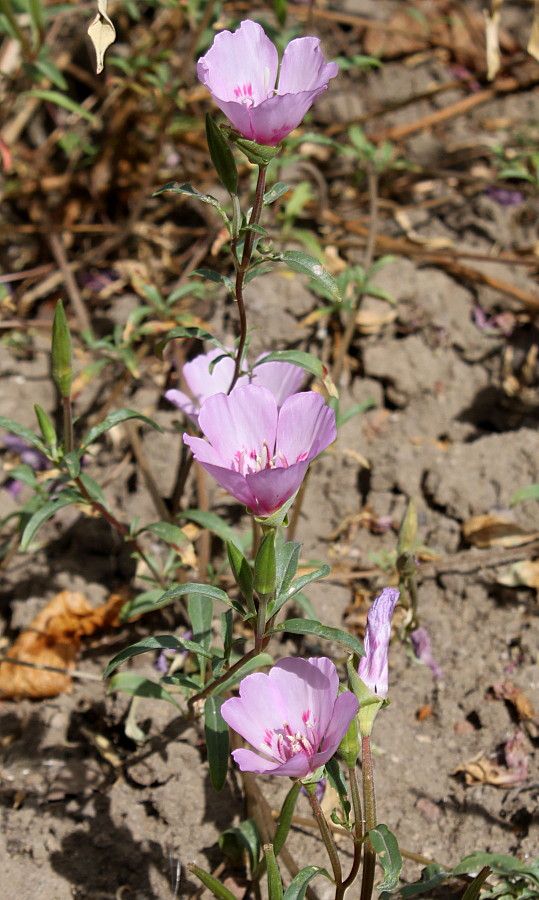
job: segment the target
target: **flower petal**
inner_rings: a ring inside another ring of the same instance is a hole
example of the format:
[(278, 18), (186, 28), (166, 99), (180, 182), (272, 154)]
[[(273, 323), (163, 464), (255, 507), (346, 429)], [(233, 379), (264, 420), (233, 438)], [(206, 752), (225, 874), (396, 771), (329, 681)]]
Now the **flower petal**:
[(298, 753), (291, 757), (286, 763), (280, 764), (273, 763), (266, 760), (252, 751), (247, 749), (239, 749), (232, 752), (232, 756), (239, 767), (241, 771), (249, 771), (255, 774), (266, 774), (279, 775), (297, 778), (303, 778), (307, 776), (312, 769), (309, 759), (305, 753)]
[[(218, 393), (226, 393), (230, 387), (234, 373), (235, 363), (231, 357), (224, 356), (222, 348), (215, 348), (206, 353), (200, 354), (192, 360), (184, 364), (182, 373), (189, 388), (200, 406), (208, 397)], [(220, 357), (220, 361), (210, 370), (211, 363)]]
[(184, 434), (183, 439), (185, 444), (190, 447), (195, 458), (214, 479), (224, 489), (240, 502), (250, 509), (256, 506), (256, 498), (253, 494), (244, 476), (220, 465), (220, 458), (212, 446), (205, 440)]
[(358, 670), (359, 676), (369, 689), (380, 697), (385, 698), (388, 692), (388, 650), (391, 633), (391, 621), (394, 609), (400, 595), (397, 589), (385, 588), (375, 599), (368, 614), (364, 644), (366, 656), (360, 659)]
[[(359, 709), (359, 704), (357, 699), (353, 693), (346, 691), (338, 696), (334, 705), (331, 720), (324, 736), (320, 750), (320, 753), (326, 757), (322, 762), (326, 762), (333, 755), (347, 731), (351, 721), (357, 714)], [(322, 761), (316, 764), (321, 765)]]
[(287, 46), (284, 52), (279, 76), (278, 91), (279, 95), (288, 94), (296, 94), (315, 91), (317, 93), (326, 88), (329, 80), (337, 76), (338, 72), (338, 65), (334, 62), (326, 63), (320, 47), (320, 39), (312, 37), (305, 37), (292, 40)]
[(310, 461), (336, 439), (335, 413), (316, 392), (306, 392), (290, 396), (284, 402), (279, 415), (276, 446), (278, 454), (282, 453), (290, 466), (302, 455)]
[[(256, 365), (253, 371), (253, 382), (272, 391), (276, 399), (277, 405), (280, 408), (287, 397), (297, 392), (302, 384), (305, 374), (304, 370), (300, 367), (290, 363), (275, 361)], [(265, 354), (263, 354), (257, 359), (263, 359)]]
[(275, 399), (268, 389), (252, 385), (244, 385), (234, 389), (230, 395), (220, 394), (209, 397), (202, 405), (199, 416), (199, 426), (220, 457), (220, 464), (226, 467), (230, 466), (239, 450), (245, 449), (249, 453), (259, 454), (266, 442), (271, 455), (274, 451), (278, 412)]
[[(304, 91), (300, 93), (280, 95), (276, 94), (257, 106), (247, 110), (250, 130), (250, 135), (244, 131), (235, 123), (237, 128), (248, 138), (269, 146), (275, 146), (299, 125), (316, 97), (325, 88), (323, 87), (310, 91)], [(229, 112), (220, 105), (226, 115), (230, 117)]]
[(250, 506), (254, 514), (261, 517), (266, 517), (271, 515), (282, 507), (296, 492), (299, 488), (308, 468), (309, 461), (302, 461), (287, 468), (283, 467), (265, 469), (255, 473), (246, 475), (245, 479), (253, 501)]
[(164, 396), (168, 401), (181, 410), (198, 426), (198, 416), (199, 404), (182, 391), (175, 389), (170, 389), (165, 392)]
[[(216, 35), (212, 47), (197, 63), (197, 75), (201, 82), (207, 87), (217, 103), (222, 108), (220, 101), (233, 101), (247, 109), (247, 104), (259, 104), (267, 98), (275, 87), (278, 65), (278, 54), (276, 48), (266, 35), (261, 25), (251, 20), (244, 20), (234, 34), (227, 30)], [(223, 109), (234, 124), (234, 119)]]
[[(316, 751), (331, 719), (337, 694), (339, 681), (335, 665), (328, 658), (283, 658), (271, 669), (269, 676), (279, 687), (280, 692), (286, 699), (286, 720), (294, 733), (298, 732), (309, 737)], [(307, 721), (311, 723), (312, 729), (307, 727)]]
[(281, 728), (287, 717), (288, 697), (282, 694), (280, 687), (270, 676), (264, 673), (255, 673), (240, 681), (240, 696), (229, 699), (221, 706), (221, 712), (225, 721), (257, 750), (271, 756), (271, 742), (267, 743), (266, 736)]

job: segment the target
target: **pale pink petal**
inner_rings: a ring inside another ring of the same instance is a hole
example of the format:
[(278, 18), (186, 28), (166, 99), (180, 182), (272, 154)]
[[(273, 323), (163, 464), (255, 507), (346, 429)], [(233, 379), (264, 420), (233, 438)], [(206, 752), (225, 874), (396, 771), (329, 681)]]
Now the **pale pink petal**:
[[(256, 498), (254, 497), (244, 476), (234, 471), (225, 468), (220, 465), (215, 465), (206, 461), (203, 457), (203, 452), (197, 447), (196, 453), (193, 449), (194, 457), (224, 490), (249, 509), (253, 509), (256, 505)], [(213, 452), (215, 452), (205, 440), (200, 442), (208, 447)], [(184, 443), (189, 444), (188, 435), (184, 435)], [(267, 512), (262, 515), (269, 515)]]
[(365, 656), (360, 659), (358, 670), (359, 677), (372, 692), (383, 698), (387, 697), (388, 689), (388, 651), (391, 634), (391, 621), (394, 609), (399, 597), (399, 590), (386, 588), (375, 599), (368, 614), (364, 644)]
[(253, 498), (253, 503), (250, 507), (256, 516), (267, 517), (282, 507), (284, 503), (292, 497), (299, 488), (308, 468), (309, 462), (305, 461), (286, 468), (282, 467), (265, 469), (255, 473), (245, 476), (250, 493)]
[[(359, 703), (353, 693), (348, 691), (341, 693), (337, 698), (332, 713), (332, 717), (321, 744), (320, 753), (327, 757), (322, 761), (325, 762), (333, 755), (347, 731), (352, 720), (357, 715), (359, 708)], [(318, 761), (317, 766), (323, 763)]]
[(285, 400), (280, 411), (277, 432), (277, 451), (285, 457), (290, 465), (300, 457), (306, 458), (310, 461), (336, 439), (335, 413), (316, 392), (307, 392), (292, 395)]
[(304, 379), (305, 373), (302, 368), (291, 363), (275, 361), (256, 365), (253, 371), (253, 383), (266, 387), (274, 394), (279, 408), (281, 407), (285, 399), (298, 391)]
[(250, 127), (250, 134), (242, 133), (250, 139), (269, 146), (275, 146), (299, 125), (316, 97), (325, 88), (321, 87), (311, 91), (302, 91), (301, 93), (280, 95), (276, 94), (258, 106), (251, 108), (248, 112)]
[(245, 385), (234, 389), (230, 395), (218, 394), (208, 398), (202, 406), (199, 415), (199, 424), (202, 431), (218, 453), (223, 466), (230, 466), (239, 450), (245, 449), (249, 453), (259, 454), (266, 443), (271, 455), (274, 451), (277, 426), (277, 404), (271, 392), (265, 388), (252, 385)]
[(181, 391), (176, 389), (168, 389), (164, 395), (167, 400), (175, 406), (180, 409), (198, 426), (198, 411), (199, 407), (198, 403)]
[(278, 65), (278, 56), (276, 48), (266, 35), (262, 27), (254, 21), (245, 20), (234, 33), (226, 30), (216, 35), (212, 46), (198, 62), (197, 67), (198, 78), (209, 90), (218, 104), (222, 101), (234, 101), (245, 106), (259, 104), (268, 97), (275, 87)]
[(326, 658), (283, 658), (270, 670), (270, 677), (279, 687), (281, 695), (287, 698), (287, 720), (293, 732), (299, 732), (311, 738), (306, 725), (307, 719), (313, 727), (316, 737), (314, 750), (316, 751), (331, 719), (339, 682), (337, 671), (332, 661)]
[(269, 774), (285, 776), (296, 778), (304, 778), (310, 773), (311, 769), (310, 761), (305, 753), (299, 753), (293, 756), (286, 762), (281, 764), (277, 764), (266, 760), (252, 751), (245, 749), (239, 749), (232, 752), (232, 756), (239, 767), (241, 771), (248, 771), (257, 774)]
[(240, 685), (240, 696), (228, 700), (221, 706), (221, 713), (226, 723), (259, 751), (271, 757), (271, 747), (265, 739), (268, 732), (273, 732), (281, 728), (287, 716), (288, 698), (283, 696), (280, 688), (271, 677), (271, 674), (257, 673), (243, 679)]
[(337, 76), (338, 72), (338, 65), (334, 62), (326, 63), (320, 47), (320, 39), (312, 37), (303, 37), (290, 41), (284, 52), (279, 76), (278, 91), (279, 95), (288, 94), (299, 94), (303, 92), (321, 91), (326, 88), (329, 80)]
[[(201, 354), (183, 366), (182, 373), (190, 390), (200, 406), (208, 397), (218, 393), (227, 393), (230, 387), (234, 373), (235, 363), (232, 358), (224, 355), (224, 351), (219, 348), (215, 348), (207, 353)], [(221, 357), (221, 358), (210, 372), (211, 362)]]

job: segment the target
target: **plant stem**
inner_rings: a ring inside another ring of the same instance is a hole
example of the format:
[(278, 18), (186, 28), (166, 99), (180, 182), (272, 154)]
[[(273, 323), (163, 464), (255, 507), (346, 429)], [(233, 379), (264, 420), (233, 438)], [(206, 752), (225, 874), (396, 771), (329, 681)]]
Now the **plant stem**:
[(214, 689), (224, 682), (247, 662), (251, 659), (258, 655), (262, 651), (255, 647), (240, 659), (226, 671), (223, 675), (211, 682), (201, 691), (191, 697), (188, 702), (188, 706), (191, 712), (195, 703), (209, 695)]
[[(373, 829), (376, 825), (376, 808), (373, 773), (373, 764), (371, 752), (370, 736), (362, 736), (362, 743), (363, 795), (365, 816), (365, 832)], [(363, 873), (360, 900), (371, 900), (373, 890), (376, 858), (376, 854), (369, 838), (367, 836), (365, 843)]]
[(74, 444), (73, 437), (73, 423), (71, 399), (68, 395), (68, 397), (62, 397), (63, 420), (64, 434), (64, 449), (66, 454), (72, 452)]
[(314, 791), (311, 793), (309, 789), (315, 785), (307, 786), (309, 800), (324, 843), (326, 847), (332, 868), (336, 887), (335, 900), (340, 900), (344, 895), (344, 886), (342, 880), (342, 870), (335, 842), (332, 834)]
[(267, 600), (263, 600), (259, 599), (257, 615), (255, 642), (255, 649), (260, 653), (263, 645), (266, 625)]
[(349, 774), (350, 790), (354, 815), (355, 828), (354, 829), (354, 854), (352, 866), (348, 876), (343, 883), (343, 887), (345, 890), (355, 881), (360, 865), (362, 848), (363, 828), (363, 823), (361, 802), (356, 770), (355, 767), (348, 769)]
[[(243, 290), (245, 275), (250, 262), (255, 240), (255, 233), (250, 230), (246, 232), (242, 256), (239, 262), (236, 253), (236, 241), (233, 242), (233, 253), (236, 269), (235, 296), (238, 306), (240, 330), (240, 336), (236, 356), (234, 374), (228, 393), (232, 390), (239, 377), (247, 335), (247, 321)], [(262, 211), (266, 177), (266, 166), (259, 166), (255, 197), (248, 225), (254, 225), (259, 223)]]

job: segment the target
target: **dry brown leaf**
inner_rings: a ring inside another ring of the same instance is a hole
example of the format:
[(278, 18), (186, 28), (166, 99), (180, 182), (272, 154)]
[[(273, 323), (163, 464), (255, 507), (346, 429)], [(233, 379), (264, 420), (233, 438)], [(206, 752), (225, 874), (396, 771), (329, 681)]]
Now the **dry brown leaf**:
[(500, 13), (500, 8), (505, 0), (491, 0), (490, 10), (484, 9), (485, 23), (485, 31), (487, 62), (487, 79), (493, 81), (499, 69), (501, 64), (501, 59), (499, 43)]
[(96, 55), (96, 73), (99, 74), (103, 71), (104, 65), (104, 58), (107, 48), (115, 41), (116, 35), (115, 27), (107, 13), (107, 0), (97, 0), (98, 12), (95, 18), (88, 27), (87, 32), (93, 44)]
[(515, 522), (497, 515), (486, 514), (472, 517), (462, 524), (463, 537), (468, 543), (478, 547), (484, 547), (499, 546), (508, 548), (520, 546), (535, 540), (539, 537), (539, 532), (528, 532)]
[(82, 594), (66, 590), (57, 594), (37, 615), (26, 630), (21, 633), (6, 655), (10, 659), (32, 664), (31, 668), (4, 660), (0, 664), (0, 698), (19, 698), (26, 697), (34, 699), (56, 696), (60, 693), (70, 691), (72, 679), (66, 672), (53, 672), (34, 667), (53, 667), (65, 670), (73, 667), (79, 650), (82, 637), (90, 635), (97, 629), (119, 624), (118, 615), (127, 598), (122, 594), (112, 594), (106, 604), (93, 609)]
[(526, 560), (517, 562), (508, 567), (497, 579), (498, 583), (506, 586), (513, 587), (524, 586), (533, 588), (539, 595), (539, 558), (532, 560)]
[(512, 769), (500, 764), (497, 764), (485, 757), (481, 757), (481, 752), (468, 762), (457, 767), (452, 774), (463, 773), (467, 785), (489, 784), (500, 787), (504, 787), (516, 784), (526, 780), (527, 775), (519, 768)]
[(508, 701), (514, 706), (519, 719), (521, 720), (533, 719), (535, 715), (535, 711), (531, 702), (524, 692), (510, 681), (500, 683), (496, 683), (492, 685), (491, 690), (496, 699), (502, 699)]

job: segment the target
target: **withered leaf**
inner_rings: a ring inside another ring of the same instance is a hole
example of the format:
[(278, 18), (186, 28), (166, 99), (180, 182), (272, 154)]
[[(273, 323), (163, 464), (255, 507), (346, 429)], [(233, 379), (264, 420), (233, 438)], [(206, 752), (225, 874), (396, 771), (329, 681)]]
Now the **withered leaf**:
[(107, 14), (107, 0), (98, 0), (98, 13), (88, 28), (87, 32), (93, 44), (96, 55), (96, 73), (99, 74), (103, 71), (104, 65), (104, 58), (107, 48), (115, 41), (116, 35), (115, 27)]
[(478, 547), (489, 547), (493, 546), (510, 547), (520, 546), (539, 538), (539, 532), (528, 532), (515, 522), (502, 516), (487, 514), (472, 517), (463, 523), (462, 527), (463, 537), (468, 543)]
[[(90, 635), (97, 629), (119, 624), (118, 613), (127, 600), (123, 594), (112, 594), (107, 602), (94, 609), (82, 594), (66, 590), (57, 594), (38, 614), (27, 629), (23, 631), (5, 655), (7, 659), (0, 662), (0, 698), (20, 698), (25, 697), (35, 699), (55, 696), (60, 693), (70, 691), (72, 679), (68, 673), (48, 671), (44, 666), (66, 670), (73, 668), (80, 646), (82, 637)], [(14, 660), (32, 665), (26, 666), (8, 660)]]

